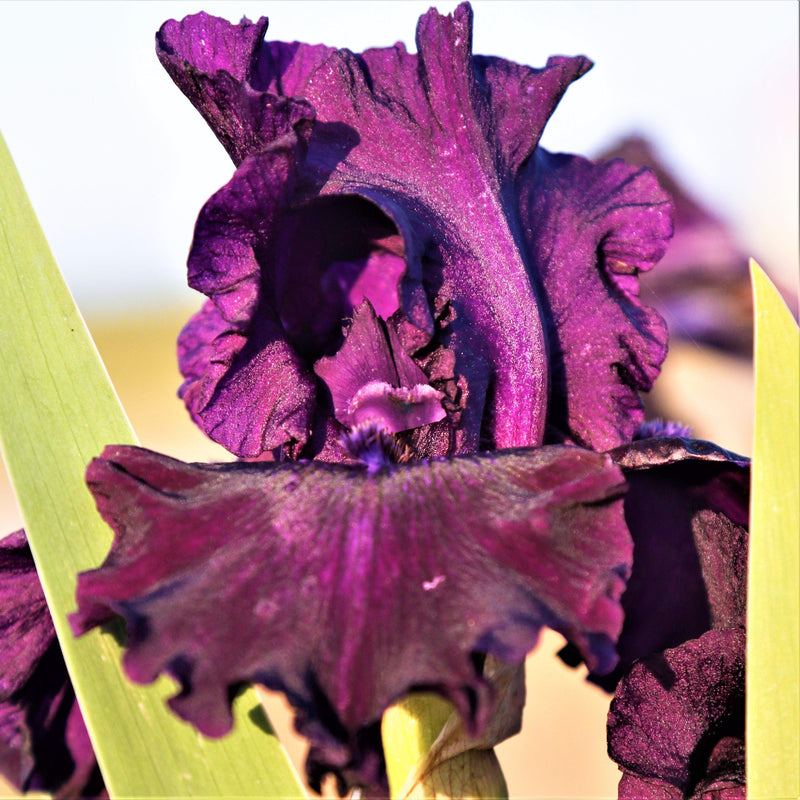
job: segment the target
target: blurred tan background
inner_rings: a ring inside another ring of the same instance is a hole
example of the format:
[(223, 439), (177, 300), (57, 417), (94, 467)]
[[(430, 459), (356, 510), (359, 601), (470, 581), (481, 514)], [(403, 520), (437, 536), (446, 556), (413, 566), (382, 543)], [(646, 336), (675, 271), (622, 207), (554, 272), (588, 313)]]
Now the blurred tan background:
[[(619, 771), (605, 753), (605, 719), (610, 698), (600, 690), (584, 682), (581, 671), (565, 667), (554, 655), (564, 642), (558, 634), (547, 633), (528, 661), (528, 697), (522, 733), (497, 748), (512, 798), (615, 798)], [(174, 347), (178, 332), (194, 309), (187, 307), (151, 316), (143, 315), (88, 319), (88, 324), (114, 384), (142, 445), (184, 460), (211, 461), (231, 460), (231, 455), (206, 438), (192, 423), (175, 393), (180, 382)], [(674, 343), (655, 393), (659, 406), (670, 409), (673, 417), (693, 426), (696, 435), (744, 454), (751, 453), (752, 418), (751, 371), (748, 362), (694, 344)], [(301, 775), (305, 752), (303, 741), (291, 729), (291, 715), (281, 697), (272, 695), (267, 702), (269, 716)], [(4, 470), (0, 475), (0, 531), (4, 534), (21, 526), (21, 520)], [(9, 786), (0, 784), (0, 796), (15, 796)]]

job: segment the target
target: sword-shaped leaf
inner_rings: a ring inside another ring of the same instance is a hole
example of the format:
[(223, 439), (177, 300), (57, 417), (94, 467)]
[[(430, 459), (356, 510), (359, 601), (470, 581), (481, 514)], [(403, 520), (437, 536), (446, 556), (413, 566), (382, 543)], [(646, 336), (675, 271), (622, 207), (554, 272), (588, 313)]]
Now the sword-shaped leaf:
[(749, 799), (797, 798), (800, 794), (800, 654), (800, 595), (797, 588), (800, 575), (800, 389), (800, 339), (797, 326), (777, 291), (755, 261), (751, 261), (755, 308), (755, 364), (756, 378), (755, 433), (752, 479), (747, 638), (746, 765)]
[(168, 711), (163, 699), (175, 690), (166, 678), (149, 687), (135, 686), (125, 679), (120, 667), (121, 649), (112, 634), (96, 631), (78, 640), (72, 637), (65, 615), (74, 609), (76, 573), (99, 565), (108, 549), (112, 535), (98, 514), (84, 482), (85, 465), (109, 443), (135, 443), (134, 436), (83, 321), (58, 270), (4, 141), (0, 136), (0, 276), (4, 309), (0, 319), (0, 444), (25, 522), (26, 530), (68, 669), (111, 797), (274, 797), (282, 800), (306, 796), (252, 689), (239, 695), (235, 707), (236, 724), (231, 735), (217, 741), (204, 738)]

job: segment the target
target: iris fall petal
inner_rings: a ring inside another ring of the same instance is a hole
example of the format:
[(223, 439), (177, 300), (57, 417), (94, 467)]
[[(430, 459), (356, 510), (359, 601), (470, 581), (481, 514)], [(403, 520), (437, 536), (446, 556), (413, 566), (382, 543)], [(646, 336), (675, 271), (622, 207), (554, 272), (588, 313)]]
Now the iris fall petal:
[(615, 665), (614, 642), (622, 623), (619, 600), (630, 563), (630, 543), (621, 513), (621, 475), (606, 457), (575, 448), (551, 447), (400, 465), (371, 473), (363, 468), (310, 462), (293, 464), (188, 465), (138, 448), (110, 447), (91, 464), (86, 477), (102, 514), (117, 533), (105, 565), (79, 577), (74, 629), (78, 634), (120, 613), (127, 620), (129, 641), (124, 663), (131, 679), (146, 682), (167, 671), (182, 684), (170, 706), (208, 735), (222, 735), (231, 727), (230, 692), (243, 681), (256, 681), (284, 692), (298, 711), (298, 727), (313, 744), (308, 772), (314, 782), (326, 771), (368, 786), (384, 779), (377, 728), (383, 709), (409, 691), (429, 688), (453, 700), (471, 732), (484, 729), (491, 713), (493, 691), (478, 669), (480, 652), (518, 663), (533, 646), (543, 624), (559, 630), (572, 641), (598, 673)]

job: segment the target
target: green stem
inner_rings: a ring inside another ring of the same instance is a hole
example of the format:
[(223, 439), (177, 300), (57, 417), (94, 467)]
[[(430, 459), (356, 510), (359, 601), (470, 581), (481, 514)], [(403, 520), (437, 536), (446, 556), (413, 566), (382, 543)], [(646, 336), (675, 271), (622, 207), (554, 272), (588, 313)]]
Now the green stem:
[(442, 749), (440, 740), (433, 758), (429, 757), (433, 746), (448, 721), (456, 713), (451, 704), (434, 694), (413, 694), (393, 706), (385, 712), (382, 724), (383, 743), (392, 798), (413, 798), (417, 800), (443, 800), (448, 797), (463, 800), (504, 800), (508, 797), (506, 784), (497, 757), (490, 746), (476, 742), (474, 749), (458, 747), (455, 752)]
[(410, 774), (427, 755), (453, 711), (454, 706), (437, 695), (426, 693), (411, 694), (387, 710), (384, 715), (382, 723), (382, 735), (391, 795), (397, 798)]

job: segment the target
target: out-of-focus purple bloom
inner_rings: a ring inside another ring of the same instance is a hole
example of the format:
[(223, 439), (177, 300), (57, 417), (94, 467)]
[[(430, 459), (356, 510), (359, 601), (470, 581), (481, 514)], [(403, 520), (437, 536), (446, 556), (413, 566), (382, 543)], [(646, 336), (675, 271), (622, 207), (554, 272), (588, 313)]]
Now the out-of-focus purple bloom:
[(18, 531), (0, 540), (0, 772), (20, 791), (49, 791), (59, 798), (107, 796), (94, 754), (57, 641), (53, 625), (24, 532)]
[(622, 475), (607, 456), (567, 445), (389, 465), (379, 469), (325, 463), (189, 465), (138, 448), (110, 447), (87, 470), (87, 480), (104, 518), (115, 530), (114, 544), (104, 566), (79, 576), (74, 631), (79, 634), (119, 613), (127, 620), (128, 647), (123, 663), (130, 678), (146, 683), (166, 671), (179, 681), (183, 691), (169, 702), (173, 710), (208, 735), (222, 735), (231, 727), (231, 694), (242, 682), (258, 682), (284, 692), (298, 713), (297, 727), (312, 743), (307, 769), (312, 787), (332, 770), (342, 785), (361, 784), (378, 793), (386, 789), (379, 727), (383, 710), (412, 690), (437, 691), (452, 701), (472, 733), (484, 731), (494, 706), (494, 689), (480, 671), (485, 653), (514, 664), (522, 661), (545, 625), (562, 632), (599, 674), (615, 667), (614, 643), (623, 622), (619, 602), (630, 564), (630, 541), (622, 515)]
[(662, 313), (669, 327), (671, 337), (706, 343), (750, 358), (752, 353), (752, 302), (749, 271), (749, 255), (736, 240), (730, 228), (718, 217), (696, 200), (663, 163), (648, 140), (632, 135), (598, 156), (599, 160), (622, 159), (631, 164), (652, 169), (674, 202), (674, 235), (669, 247), (658, 268), (641, 278), (642, 299)]
[(343, 323), (366, 298), (396, 337), (393, 344), (426, 375), (426, 383), (442, 394), (446, 417), (413, 433), (416, 452), (422, 456), (451, 455), (489, 448), (541, 445), (546, 437), (604, 450), (629, 440), (642, 418), (638, 391), (650, 388), (666, 352), (666, 329), (659, 315), (639, 302), (637, 273), (650, 268), (664, 253), (671, 230), (671, 204), (650, 171), (547, 152), (537, 146), (542, 130), (566, 88), (592, 66), (586, 57), (553, 57), (542, 70), (471, 53), (472, 13), (466, 3), (448, 17), (431, 10), (418, 21), (416, 55), (398, 45), (357, 54), (328, 47), (263, 41), (267, 19), (235, 25), (203, 13), (164, 24), (157, 37), (157, 52), (168, 72), (206, 119), (237, 165), (235, 175), (201, 210), (189, 259), (189, 283), (211, 298), (183, 331), (179, 344), (183, 400), (202, 430), (240, 457), (257, 458), (278, 447), (284, 455), (343, 460), (348, 456), (338, 445), (342, 429), (315, 374), (315, 363), (341, 349)]

